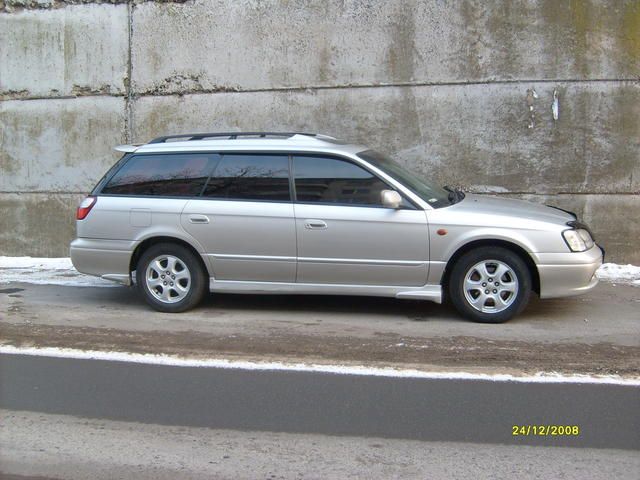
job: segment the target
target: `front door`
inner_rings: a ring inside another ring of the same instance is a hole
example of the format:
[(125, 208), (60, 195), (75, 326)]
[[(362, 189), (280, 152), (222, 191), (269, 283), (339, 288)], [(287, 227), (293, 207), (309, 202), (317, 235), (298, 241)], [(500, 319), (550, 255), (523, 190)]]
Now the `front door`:
[(322, 156), (300, 156), (293, 156), (293, 172), (296, 196), (295, 213), (298, 244), (298, 260), (297, 283), (361, 285), (418, 286), (427, 284), (428, 262), (428, 229), (425, 211), (417, 208), (405, 199), (400, 209), (384, 208), (381, 202), (381, 191), (391, 188), (371, 172), (345, 159)]
[(289, 179), (289, 161), (287, 155), (231, 154), (222, 154), (200, 198), (190, 200), (184, 208), (181, 218), (181, 225), (202, 244), (211, 262), (215, 280), (295, 282), (296, 268), (296, 238), (294, 212), (290, 196)]

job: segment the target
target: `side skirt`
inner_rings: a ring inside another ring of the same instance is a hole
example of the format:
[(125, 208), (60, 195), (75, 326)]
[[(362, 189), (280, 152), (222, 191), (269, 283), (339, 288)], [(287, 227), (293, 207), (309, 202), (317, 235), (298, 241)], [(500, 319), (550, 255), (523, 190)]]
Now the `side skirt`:
[(210, 292), (261, 294), (296, 294), (319, 295), (340, 295), (375, 296), (427, 300), (442, 304), (442, 289), (440, 285), (426, 285), (418, 287), (394, 286), (349, 285), (341, 284), (321, 284), (299, 283), (244, 281), (216, 280), (210, 277)]

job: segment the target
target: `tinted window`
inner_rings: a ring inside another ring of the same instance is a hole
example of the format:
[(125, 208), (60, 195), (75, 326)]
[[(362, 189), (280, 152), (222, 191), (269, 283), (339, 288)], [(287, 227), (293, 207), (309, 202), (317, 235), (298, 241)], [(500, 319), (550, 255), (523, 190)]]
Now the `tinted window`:
[(389, 188), (385, 183), (366, 170), (349, 162), (331, 158), (319, 157), (294, 157), (294, 164), (296, 195), (297, 200), (301, 202), (336, 203), (375, 206), (381, 206), (381, 191)]
[(204, 196), (214, 198), (283, 201), (290, 201), (288, 156), (283, 155), (225, 154), (215, 169), (205, 189)]
[(377, 152), (370, 150), (358, 153), (358, 156), (374, 166), (388, 174), (410, 189), (433, 207), (438, 208), (451, 205), (453, 203), (450, 199), (450, 192), (427, 179), (419, 173), (407, 170), (392, 160)]
[(166, 154), (164, 155), (137, 155), (132, 157), (116, 173), (102, 190), (103, 194), (130, 195), (171, 196), (195, 196), (199, 195), (215, 162), (220, 156), (216, 154)]
[(117, 171), (131, 156), (131, 153), (126, 153), (107, 171), (96, 185), (92, 191), (90, 195), (95, 195), (99, 193), (113, 173)]

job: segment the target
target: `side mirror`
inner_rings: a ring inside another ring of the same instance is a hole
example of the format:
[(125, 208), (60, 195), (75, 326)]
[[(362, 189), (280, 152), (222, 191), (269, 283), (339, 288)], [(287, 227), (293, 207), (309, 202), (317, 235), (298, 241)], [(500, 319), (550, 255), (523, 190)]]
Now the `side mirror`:
[(383, 206), (387, 208), (398, 209), (402, 203), (402, 199), (401, 195), (397, 192), (393, 190), (381, 190), (381, 199)]

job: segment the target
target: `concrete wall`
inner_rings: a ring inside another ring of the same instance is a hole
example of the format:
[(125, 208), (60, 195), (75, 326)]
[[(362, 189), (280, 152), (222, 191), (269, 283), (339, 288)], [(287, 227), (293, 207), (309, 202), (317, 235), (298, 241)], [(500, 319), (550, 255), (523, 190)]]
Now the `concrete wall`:
[[(368, 144), (443, 182), (459, 184), (473, 191), (516, 196), (573, 209), (591, 224), (612, 261), (640, 263), (640, 252), (635, 241), (640, 232), (640, 0), (628, 1), (473, 1), (411, 0), (399, 1), (330, 0), (324, 1), (193, 0), (184, 2), (120, 1), (0, 0), (0, 255), (65, 255), (73, 232), (73, 206), (117, 157), (110, 147), (128, 141), (145, 141), (160, 134), (192, 131), (278, 129), (317, 131)], [(553, 113), (554, 95), (557, 100), (557, 117)]]

